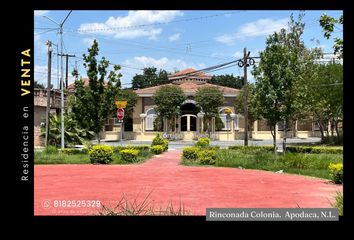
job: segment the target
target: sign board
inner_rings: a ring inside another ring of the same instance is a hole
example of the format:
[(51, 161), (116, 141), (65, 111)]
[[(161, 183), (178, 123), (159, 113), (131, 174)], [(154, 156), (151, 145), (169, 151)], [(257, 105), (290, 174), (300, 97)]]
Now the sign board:
[(124, 109), (122, 108), (118, 108), (117, 112), (117, 116), (118, 120), (123, 120), (124, 118)]
[(119, 119), (116, 121), (119, 123), (123, 123), (123, 120)]
[(116, 101), (115, 103), (118, 109), (119, 108), (125, 108), (127, 104), (127, 101)]

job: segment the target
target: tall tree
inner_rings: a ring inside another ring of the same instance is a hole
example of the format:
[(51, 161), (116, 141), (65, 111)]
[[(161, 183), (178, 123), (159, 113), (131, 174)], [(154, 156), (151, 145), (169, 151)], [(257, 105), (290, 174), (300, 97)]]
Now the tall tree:
[[(74, 95), (75, 97), (72, 107), (72, 114), (79, 123), (95, 133), (98, 141), (100, 143), (100, 138), (99, 134), (103, 127), (111, 110), (114, 105), (114, 100), (121, 86), (120, 80), (121, 74), (118, 73), (121, 67), (116, 64), (108, 76), (108, 82), (103, 81), (107, 75), (107, 69), (109, 65), (109, 61), (102, 57), (100, 61), (97, 60), (97, 56), (99, 52), (98, 44), (96, 40), (94, 40), (93, 44), (88, 50), (88, 54), (83, 54), (84, 62), (83, 64), (86, 69), (87, 75), (89, 79), (89, 85), (86, 89), (81, 78), (76, 80), (75, 83), (76, 90)], [(74, 75), (78, 78), (77, 74), (74, 70)]]
[(225, 75), (214, 75), (208, 82), (212, 84), (223, 86), (240, 89), (242, 86), (242, 77), (236, 76), (236, 77), (231, 74), (232, 75), (227, 74)]
[(302, 21), (303, 14), (300, 14), (296, 22), (292, 14), (288, 26), (288, 30), (283, 29), (278, 33), (276, 32), (268, 37), (266, 41), (266, 49), (260, 55), (261, 59), (259, 65), (254, 67), (253, 73), (255, 77), (256, 81), (255, 97), (259, 106), (259, 112), (262, 117), (266, 119), (272, 130), (274, 150), (276, 152), (276, 125), (280, 120), (285, 122), (284, 130), (286, 129), (290, 119), (296, 110), (294, 102), (296, 101), (295, 87), (294, 86), (301, 72), (304, 61), (302, 57), (305, 47), (301, 37), (303, 33), (305, 25)]
[[(248, 118), (250, 123), (249, 125), (250, 129), (254, 122), (260, 118), (258, 108), (257, 102), (255, 98), (255, 84), (253, 83), (249, 83), (248, 86)], [(237, 113), (244, 114), (244, 102), (245, 104), (244, 92), (242, 89), (239, 94), (237, 96), (235, 100), (235, 108), (237, 111)]]
[(139, 89), (154, 86), (165, 84), (170, 82), (168, 80), (168, 75), (167, 71), (160, 69), (157, 73), (157, 68), (153, 67), (147, 67), (149, 68), (144, 68), (143, 73), (144, 74), (137, 74), (133, 77), (132, 84), (132, 88), (135, 89)]
[[(160, 117), (165, 118), (169, 121), (180, 114), (180, 108), (179, 108), (186, 99), (186, 97), (183, 92), (181, 88), (178, 86), (172, 86), (168, 85), (166, 86), (162, 86), (157, 90), (153, 96), (154, 103), (157, 105), (155, 109), (157, 113)], [(168, 125), (166, 126), (171, 125), (166, 123), (166, 124)]]
[(222, 93), (218, 88), (214, 87), (202, 87), (204, 88), (199, 88), (197, 92), (196, 91), (195, 99), (197, 103), (197, 104), (205, 114), (205, 119), (208, 124), (208, 131), (210, 134), (211, 128), (211, 121), (212, 117), (216, 117), (218, 114), (218, 108), (224, 105), (225, 101), (225, 100)]
[[(322, 28), (324, 32), (324, 37), (328, 39), (329, 39), (334, 31), (334, 28), (338, 28), (336, 25), (341, 24), (339, 25), (343, 25), (343, 15), (342, 15), (337, 19), (336, 19), (325, 14), (322, 14), (319, 21), (320, 25)], [(334, 43), (333, 47), (334, 51), (334, 54), (338, 54), (338, 57), (341, 58), (343, 57), (343, 39), (339, 37), (335, 37), (334, 39)], [(343, 30), (339, 28), (340, 31), (341, 30), (342, 31)]]
[(39, 81), (34, 80), (34, 88), (45, 89), (46, 87), (45, 88), (44, 84), (37, 82)]

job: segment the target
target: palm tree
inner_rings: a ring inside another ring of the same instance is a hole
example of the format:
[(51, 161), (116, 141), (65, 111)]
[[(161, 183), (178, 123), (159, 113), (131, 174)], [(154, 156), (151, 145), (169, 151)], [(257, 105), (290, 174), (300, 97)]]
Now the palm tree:
[[(64, 118), (64, 125), (65, 127), (64, 132), (65, 146), (69, 144), (82, 144), (84, 140), (90, 139), (94, 136), (94, 132), (79, 128), (74, 120), (66, 115)], [(53, 114), (51, 114), (50, 117), (50, 123), (49, 130), (48, 143), (49, 145), (53, 145), (60, 146), (61, 140), (61, 117)], [(45, 127), (41, 127), (41, 136), (45, 138)]]

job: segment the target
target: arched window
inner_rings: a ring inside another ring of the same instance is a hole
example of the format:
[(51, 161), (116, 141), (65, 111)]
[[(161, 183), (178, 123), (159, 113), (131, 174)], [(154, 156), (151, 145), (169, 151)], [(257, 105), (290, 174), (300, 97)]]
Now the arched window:
[(154, 129), (154, 125), (153, 125), (155, 118), (156, 120), (157, 115), (156, 110), (155, 112), (154, 108), (149, 108), (151, 109), (148, 109), (146, 113), (145, 130), (152, 130)]

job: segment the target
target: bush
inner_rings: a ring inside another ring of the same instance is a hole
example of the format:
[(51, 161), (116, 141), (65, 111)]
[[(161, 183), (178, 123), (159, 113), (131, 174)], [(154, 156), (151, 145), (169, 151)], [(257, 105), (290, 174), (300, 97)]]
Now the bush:
[(59, 153), (59, 152), (56, 146), (52, 145), (48, 145), (44, 150), (45, 153), (48, 154), (55, 154)]
[(197, 161), (201, 164), (207, 165), (211, 165), (215, 164), (216, 160), (216, 151), (214, 150), (207, 150), (201, 149), (201, 150), (197, 152)]
[(155, 145), (151, 147), (150, 150), (151, 152), (155, 154), (159, 154), (165, 151), (164, 148), (165, 150), (165, 146), (161, 145)]
[(190, 160), (197, 160), (197, 155), (200, 150), (200, 148), (196, 147), (187, 147), (183, 149), (183, 153), (182, 154), (183, 158)]
[(60, 151), (63, 153), (68, 154), (70, 155), (71, 154), (80, 154), (84, 152), (80, 149), (76, 148), (66, 148)]
[(139, 150), (131, 149), (123, 149), (125, 150), (121, 150), (120, 153), (122, 160), (126, 162), (136, 162), (137, 160), (137, 158), (139, 154)]
[(154, 146), (159, 145), (163, 146), (164, 151), (167, 151), (168, 150), (168, 146), (169, 142), (168, 140), (161, 137), (161, 134), (157, 134), (157, 135), (153, 140), (151, 146)]
[(334, 183), (339, 184), (343, 183), (343, 164), (341, 163), (330, 163), (329, 166), (330, 174), (332, 179)]
[(195, 145), (196, 147), (205, 148), (210, 146), (210, 139), (208, 138), (199, 138)]
[(127, 146), (114, 146), (113, 149), (114, 153), (115, 153), (119, 154), (120, 152), (121, 151), (127, 149)]
[(89, 154), (91, 162), (92, 163), (99, 163), (106, 164), (112, 162), (113, 158), (113, 149), (111, 146), (101, 145), (95, 145), (97, 146), (93, 146), (89, 151)]
[(329, 147), (311, 146), (287, 146), (286, 151), (296, 153), (311, 153), (316, 154), (320, 153), (329, 154), (341, 154), (343, 153), (343, 149), (340, 147)]
[(343, 137), (342, 135), (340, 136), (324, 136), (324, 137), (321, 142), (322, 144), (335, 145), (343, 145)]

